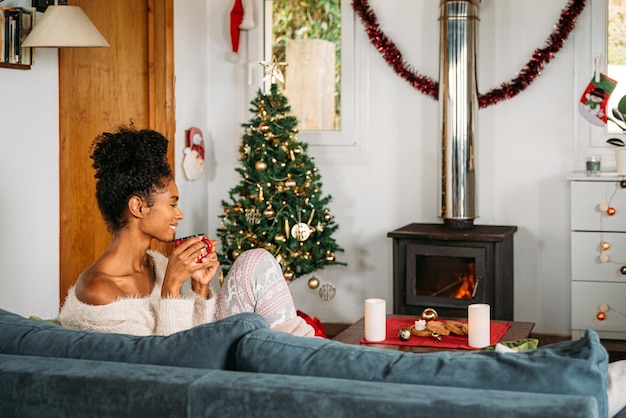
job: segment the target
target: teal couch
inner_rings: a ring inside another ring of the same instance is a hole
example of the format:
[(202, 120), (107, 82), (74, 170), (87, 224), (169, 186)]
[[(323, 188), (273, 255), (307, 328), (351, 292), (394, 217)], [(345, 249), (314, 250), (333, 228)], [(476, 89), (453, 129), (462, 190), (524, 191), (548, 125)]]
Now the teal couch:
[(318, 338), (302, 338), (268, 330), (263, 319), (255, 314), (242, 314), (165, 337), (157, 336), (142, 337), (71, 330), (43, 321), (28, 319), (0, 309), (0, 417), (292, 417), (379, 417), (383, 416), (446, 417), (605, 417), (608, 357), (595, 332), (589, 331), (581, 340), (564, 342), (519, 353), (473, 352), (452, 352), (417, 354), (350, 345)]

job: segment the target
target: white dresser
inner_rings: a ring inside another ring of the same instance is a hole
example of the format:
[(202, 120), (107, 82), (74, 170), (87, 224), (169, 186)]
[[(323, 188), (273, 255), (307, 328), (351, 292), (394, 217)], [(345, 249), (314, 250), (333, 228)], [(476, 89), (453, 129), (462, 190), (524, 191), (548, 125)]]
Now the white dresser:
[(618, 176), (614, 173), (604, 173), (596, 177), (589, 177), (583, 172), (569, 175), (571, 194), (571, 283), (572, 339), (579, 339), (586, 329), (595, 329), (601, 338), (614, 339), (626, 339), (626, 177)]

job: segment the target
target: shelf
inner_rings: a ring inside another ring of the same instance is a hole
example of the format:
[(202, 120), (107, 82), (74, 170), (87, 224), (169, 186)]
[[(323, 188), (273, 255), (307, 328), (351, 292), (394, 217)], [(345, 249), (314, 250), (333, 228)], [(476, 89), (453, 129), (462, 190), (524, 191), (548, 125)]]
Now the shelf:
[(0, 63), (0, 68), (7, 68), (21, 70), (29, 70), (31, 69), (31, 65), (19, 64), (4, 63)]

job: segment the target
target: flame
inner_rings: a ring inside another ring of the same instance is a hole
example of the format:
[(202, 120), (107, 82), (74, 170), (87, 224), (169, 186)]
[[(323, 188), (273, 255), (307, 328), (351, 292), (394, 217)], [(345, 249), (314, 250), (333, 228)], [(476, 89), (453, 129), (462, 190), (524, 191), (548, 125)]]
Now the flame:
[(475, 274), (475, 263), (469, 263), (470, 274), (466, 275), (456, 274), (457, 280), (461, 282), (459, 289), (452, 296), (453, 298), (460, 299), (473, 299), (474, 290), (476, 285)]

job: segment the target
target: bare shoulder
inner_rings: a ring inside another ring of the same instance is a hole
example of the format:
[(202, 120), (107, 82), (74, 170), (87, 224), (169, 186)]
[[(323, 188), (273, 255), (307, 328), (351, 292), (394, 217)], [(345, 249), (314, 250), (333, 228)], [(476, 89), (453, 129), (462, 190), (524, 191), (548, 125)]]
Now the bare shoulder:
[(91, 266), (80, 275), (76, 283), (75, 290), (77, 298), (84, 303), (92, 305), (105, 305), (116, 301), (119, 297), (124, 296), (124, 293), (117, 283), (115, 279), (99, 269), (97, 264)]

